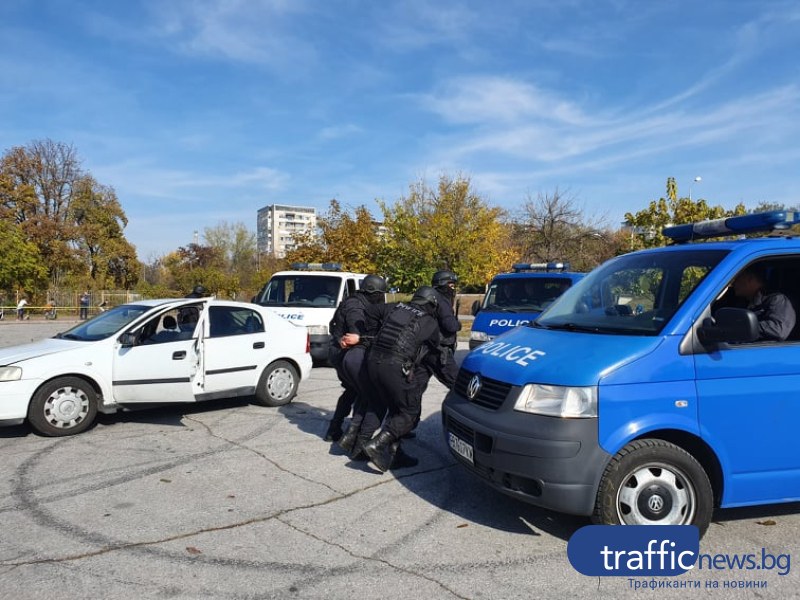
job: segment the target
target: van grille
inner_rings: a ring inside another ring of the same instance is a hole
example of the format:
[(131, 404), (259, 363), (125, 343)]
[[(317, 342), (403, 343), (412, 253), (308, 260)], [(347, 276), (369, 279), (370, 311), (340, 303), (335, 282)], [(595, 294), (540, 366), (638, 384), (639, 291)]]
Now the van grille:
[(457, 393), (477, 405), (492, 410), (497, 410), (505, 401), (512, 387), (510, 384), (499, 381), (480, 375), (481, 387), (475, 398), (470, 399), (467, 393), (468, 385), (474, 373), (461, 369), (458, 374), (454, 388)]

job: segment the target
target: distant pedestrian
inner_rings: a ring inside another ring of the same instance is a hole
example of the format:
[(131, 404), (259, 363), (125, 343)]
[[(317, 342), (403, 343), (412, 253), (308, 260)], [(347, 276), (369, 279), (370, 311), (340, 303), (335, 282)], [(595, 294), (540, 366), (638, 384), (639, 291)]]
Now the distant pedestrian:
[(17, 320), (23, 320), (25, 316), (25, 306), (29, 303), (24, 297), (17, 303)]
[(88, 313), (89, 307), (91, 303), (91, 297), (88, 290), (83, 293), (80, 299), (80, 320), (84, 320), (88, 319)]
[(200, 298), (205, 297), (208, 295), (205, 287), (201, 285), (196, 285), (190, 293), (185, 297), (190, 298)]

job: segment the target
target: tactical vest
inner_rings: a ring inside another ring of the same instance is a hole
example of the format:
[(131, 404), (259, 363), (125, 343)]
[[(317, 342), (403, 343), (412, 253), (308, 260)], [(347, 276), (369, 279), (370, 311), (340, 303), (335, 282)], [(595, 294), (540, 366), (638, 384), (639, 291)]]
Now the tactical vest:
[(338, 344), (338, 340), (346, 333), (345, 328), (345, 311), (349, 308), (349, 304), (356, 300), (365, 308), (370, 304), (364, 294), (357, 293), (344, 299), (337, 308), (329, 325), (329, 332), (333, 338), (331, 342)]
[(397, 362), (406, 362), (415, 360), (419, 346), (416, 338), (421, 326), (422, 318), (428, 315), (425, 311), (415, 306), (403, 303), (399, 303), (386, 318), (372, 345), (372, 351), (378, 356), (392, 359)]

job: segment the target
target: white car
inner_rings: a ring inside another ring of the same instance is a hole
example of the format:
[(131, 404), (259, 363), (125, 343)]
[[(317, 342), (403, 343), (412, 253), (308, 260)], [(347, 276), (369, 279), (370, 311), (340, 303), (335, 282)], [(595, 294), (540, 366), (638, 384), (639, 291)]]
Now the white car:
[(312, 362), (307, 328), (293, 324), (268, 309), (252, 304), (203, 298), (145, 300), (115, 307), (52, 338), (29, 344), (0, 349), (0, 425), (18, 425), (26, 419), (38, 433), (49, 436), (61, 436), (79, 433), (91, 425), (98, 411), (105, 413), (155, 403), (184, 403), (239, 396), (254, 396), (256, 401), (266, 406), (280, 406), (289, 403), (296, 394), (299, 383), (311, 374)]

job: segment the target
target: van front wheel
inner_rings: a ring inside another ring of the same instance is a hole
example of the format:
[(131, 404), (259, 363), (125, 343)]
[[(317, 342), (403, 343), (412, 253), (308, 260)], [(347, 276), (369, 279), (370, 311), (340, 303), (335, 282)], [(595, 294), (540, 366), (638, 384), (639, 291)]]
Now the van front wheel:
[(602, 524), (647, 525), (676, 525), (689, 524), (697, 526), (702, 537), (710, 523), (713, 510), (713, 492), (707, 475), (699, 463), (688, 453), (674, 444), (658, 439), (643, 439), (631, 442), (620, 450), (612, 459), (606, 468), (599, 486), (593, 517), (594, 521)]

